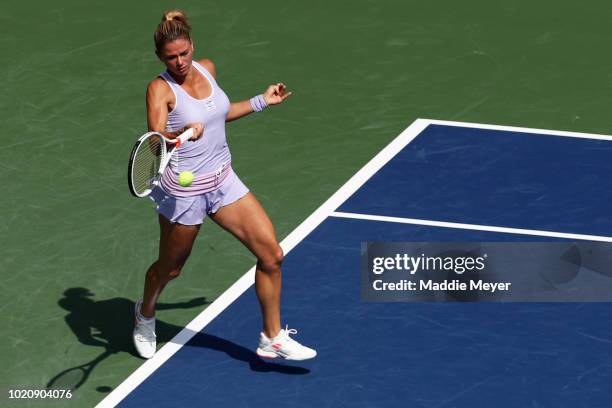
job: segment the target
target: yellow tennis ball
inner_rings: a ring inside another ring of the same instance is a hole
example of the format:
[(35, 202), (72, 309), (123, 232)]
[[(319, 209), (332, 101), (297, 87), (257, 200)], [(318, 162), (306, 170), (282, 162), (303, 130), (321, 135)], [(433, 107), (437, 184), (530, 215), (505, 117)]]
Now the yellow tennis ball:
[(179, 174), (178, 180), (179, 184), (183, 187), (189, 187), (192, 183), (194, 179), (194, 176), (192, 172), (188, 171), (184, 171)]

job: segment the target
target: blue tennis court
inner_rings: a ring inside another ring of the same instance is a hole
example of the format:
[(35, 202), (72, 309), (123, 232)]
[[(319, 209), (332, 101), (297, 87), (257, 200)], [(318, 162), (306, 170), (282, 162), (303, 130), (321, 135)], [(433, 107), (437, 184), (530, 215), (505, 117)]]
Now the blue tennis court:
[(302, 407), (612, 407), (612, 330), (609, 323), (610, 308), (607, 303), (447, 303), (362, 302), (360, 295), (361, 242), (460, 241), (546, 241), (567, 239), (612, 242), (610, 159), (612, 155), (612, 137), (437, 121), (417, 120), (282, 242), (285, 252), (282, 320), (300, 331), (295, 338), (318, 349), (318, 358), (305, 362), (263, 362), (254, 353), (260, 326), (259, 309), (249, 273), (112, 393), (99, 406), (141, 407), (146, 406), (260, 407), (275, 406)]

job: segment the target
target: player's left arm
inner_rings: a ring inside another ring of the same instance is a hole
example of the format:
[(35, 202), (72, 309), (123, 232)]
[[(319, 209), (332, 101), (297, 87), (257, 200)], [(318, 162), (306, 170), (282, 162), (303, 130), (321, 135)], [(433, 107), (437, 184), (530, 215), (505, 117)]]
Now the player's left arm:
[[(283, 103), (293, 92), (287, 92), (285, 83), (278, 83), (269, 86), (262, 95), (265, 101), (268, 106)], [(230, 109), (226, 117), (226, 122), (229, 122), (238, 119), (247, 115), (254, 111), (249, 100), (242, 100), (244, 101), (235, 102), (230, 104)], [(208, 59), (197, 61), (206, 68), (216, 80), (216, 69), (212, 61)]]
[[(268, 86), (262, 95), (267, 106), (279, 104), (285, 101), (293, 92), (286, 92), (286, 85), (283, 83), (279, 83)], [(229, 112), (226, 118), (226, 123), (240, 118), (254, 112), (250, 100), (244, 100), (239, 102), (231, 103)]]

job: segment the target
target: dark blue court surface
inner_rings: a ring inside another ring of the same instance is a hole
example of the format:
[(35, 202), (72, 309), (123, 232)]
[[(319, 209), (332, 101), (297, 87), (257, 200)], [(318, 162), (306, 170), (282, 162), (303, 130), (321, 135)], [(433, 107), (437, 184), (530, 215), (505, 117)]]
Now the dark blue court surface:
[[(360, 300), (360, 250), (362, 241), (551, 241), (543, 237), (329, 217), (288, 254), (284, 265), (283, 320), (299, 330), (296, 339), (317, 349), (317, 359), (300, 363), (281, 362), (277, 364), (262, 362), (254, 353), (260, 328), (259, 307), (252, 287), (121, 402), (122, 407), (166, 406), (171, 407), (526, 407), (612, 407), (612, 329), (609, 322), (611, 308), (605, 303), (367, 303)], [(430, 125), (337, 210), (342, 212), (612, 236), (612, 223), (607, 213), (612, 183), (609, 173), (612, 144), (607, 141)]]
[(431, 125), (337, 210), (348, 212), (457, 222), (611, 236), (612, 232), (610, 205), (612, 201), (612, 179), (611, 174), (612, 143), (608, 141), (435, 125)]

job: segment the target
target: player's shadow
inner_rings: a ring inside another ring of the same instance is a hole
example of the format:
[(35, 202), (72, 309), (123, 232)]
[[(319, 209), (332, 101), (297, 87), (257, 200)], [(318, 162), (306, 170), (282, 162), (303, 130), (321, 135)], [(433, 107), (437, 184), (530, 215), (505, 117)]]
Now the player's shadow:
[(201, 347), (223, 352), (233, 359), (239, 360), (249, 364), (250, 369), (257, 372), (277, 372), (283, 374), (300, 375), (307, 374), (311, 371), (305, 368), (286, 364), (279, 364), (262, 360), (256, 353), (251, 350), (232, 342), (210, 334), (200, 332), (195, 334), (193, 338), (189, 341), (188, 346), (193, 347)]
[[(114, 298), (97, 301), (91, 298), (95, 295), (86, 288), (69, 288), (64, 293), (64, 297), (57, 302), (61, 307), (69, 312), (65, 317), (66, 322), (81, 343), (85, 345), (103, 348), (111, 353), (125, 352), (138, 357), (132, 343), (132, 334), (134, 326), (134, 301), (126, 298)], [(170, 341), (183, 327), (167, 323), (157, 318), (156, 326), (157, 343), (164, 343)], [(187, 302), (173, 303), (157, 303), (156, 310), (181, 309), (194, 308), (208, 303), (204, 297), (191, 299)]]
[[(80, 342), (85, 345), (100, 348), (100, 354), (89, 362), (62, 371), (49, 380), (46, 388), (77, 389), (83, 385), (97, 365), (111, 355), (118, 353), (128, 353), (139, 359), (132, 342), (132, 334), (134, 326), (134, 301), (124, 298), (115, 298), (97, 301), (93, 299), (94, 294), (86, 288), (77, 287), (66, 290), (58, 303), (61, 307), (69, 312), (65, 317), (66, 322)], [(300, 368), (264, 362), (251, 350), (215, 336), (196, 332), (188, 345), (198, 347), (204, 347), (224, 352), (231, 357), (248, 363), (252, 370), (262, 372), (274, 371), (287, 374), (307, 374), (309, 370)], [(168, 342), (184, 328), (156, 319), (156, 332), (158, 344)], [(201, 297), (180, 303), (157, 303), (156, 310), (183, 309), (201, 306), (208, 303), (205, 298)], [(100, 392), (110, 392), (110, 386), (97, 387)]]
[[(100, 348), (101, 354), (89, 362), (63, 371), (52, 378), (47, 385), (48, 388), (59, 388), (60, 386), (75, 389), (84, 384), (95, 366), (112, 354), (124, 352), (139, 358), (132, 343), (132, 334), (134, 326), (134, 301), (124, 298), (115, 298), (97, 301), (93, 299), (94, 294), (86, 288), (77, 287), (66, 290), (58, 303), (61, 307), (69, 312), (65, 317), (66, 322), (77, 338), (84, 345)], [(156, 333), (158, 343), (164, 343), (169, 341), (182, 330), (182, 327), (167, 323), (158, 319), (156, 323)], [(208, 303), (205, 298), (199, 297), (186, 302), (169, 304), (165, 303), (157, 303), (157, 310), (174, 309), (185, 309), (201, 306)], [(108, 391), (106, 386), (101, 391)]]

